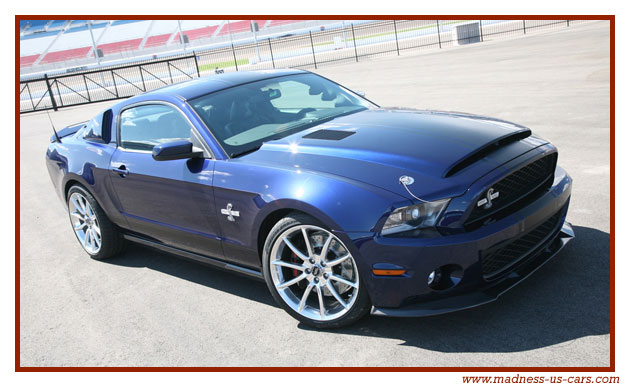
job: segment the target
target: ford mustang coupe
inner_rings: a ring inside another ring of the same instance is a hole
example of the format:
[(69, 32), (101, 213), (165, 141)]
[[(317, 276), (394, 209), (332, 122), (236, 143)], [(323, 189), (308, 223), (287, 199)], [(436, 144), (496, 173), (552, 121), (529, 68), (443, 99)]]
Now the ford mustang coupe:
[(463, 309), (493, 301), (555, 255), (574, 236), (570, 224), (565, 222), (573, 181), (557, 163), (557, 149), (522, 126), (492, 118), (452, 112), (385, 109), (330, 80), (303, 70), (280, 70), (221, 74), (177, 84), (124, 100), (85, 123), (69, 126), (51, 137), (46, 160), (53, 185), (67, 207), (72, 228), (83, 249), (94, 259), (113, 258), (130, 241), (264, 280), (276, 302), (295, 318), (317, 328), (334, 328), (353, 323), (367, 313), (392, 316), (426, 316)]

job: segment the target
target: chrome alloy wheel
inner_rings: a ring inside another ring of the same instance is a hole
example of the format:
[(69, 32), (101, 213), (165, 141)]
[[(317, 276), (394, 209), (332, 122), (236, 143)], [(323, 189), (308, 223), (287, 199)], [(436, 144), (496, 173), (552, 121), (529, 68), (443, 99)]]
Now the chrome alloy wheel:
[(298, 225), (285, 230), (275, 241), (271, 251), (270, 268), (271, 277), (277, 291), (286, 304), (302, 316), (318, 321), (326, 321), (336, 319), (344, 315), (352, 308), (359, 294), (359, 277), (355, 261), (346, 247), (334, 234), (320, 227), (309, 225)]
[(101, 248), (102, 242), (101, 232), (99, 222), (93, 209), (86, 197), (77, 192), (71, 194), (69, 202), (69, 210), (71, 222), (75, 233), (84, 248), (88, 253), (93, 255), (98, 253)]

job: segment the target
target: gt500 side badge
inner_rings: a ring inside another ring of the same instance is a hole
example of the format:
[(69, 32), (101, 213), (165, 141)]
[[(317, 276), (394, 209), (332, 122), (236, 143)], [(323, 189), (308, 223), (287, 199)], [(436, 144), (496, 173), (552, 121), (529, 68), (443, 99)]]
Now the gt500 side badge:
[(477, 207), (482, 207), (483, 205), (484, 209), (488, 209), (492, 207), (493, 203), (492, 202), (493, 200), (499, 197), (499, 192), (494, 192), (494, 188), (490, 188), (486, 193), (486, 197), (482, 199), (477, 202)]

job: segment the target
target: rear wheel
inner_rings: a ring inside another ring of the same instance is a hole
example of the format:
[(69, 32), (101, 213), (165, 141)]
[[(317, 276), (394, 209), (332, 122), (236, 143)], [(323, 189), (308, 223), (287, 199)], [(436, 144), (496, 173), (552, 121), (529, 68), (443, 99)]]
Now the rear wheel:
[(124, 240), (117, 228), (107, 217), (102, 209), (90, 193), (81, 186), (76, 185), (71, 187), (68, 193), (68, 210), (71, 224), (76, 237), (85, 251), (93, 258), (99, 260), (110, 258), (120, 253), (124, 247)]
[(311, 217), (300, 214), (296, 214), (283, 219), (276, 224), (267, 237), (263, 254), (263, 270), (266, 282), (274, 298), (287, 312), (297, 319), (309, 325), (319, 328), (335, 328), (351, 324), (366, 314), (370, 306), (369, 296), (362, 285), (354, 257), (337, 236)]

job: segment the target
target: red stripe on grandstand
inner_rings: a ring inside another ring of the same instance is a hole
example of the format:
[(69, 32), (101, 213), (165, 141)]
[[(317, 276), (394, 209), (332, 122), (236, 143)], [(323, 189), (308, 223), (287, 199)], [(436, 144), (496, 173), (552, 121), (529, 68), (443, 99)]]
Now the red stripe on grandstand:
[(81, 48), (71, 49), (52, 52), (47, 53), (40, 63), (49, 63), (68, 60), (73, 59), (86, 57), (91, 48), (92, 47), (83, 47)]
[[(227, 22), (218, 34), (217, 36), (225, 35), (231, 32), (232, 34), (247, 31), (251, 31), (251, 24), (250, 20), (242, 20), (244, 21), (230, 22), (229, 27)], [(255, 23), (258, 23), (259, 29), (262, 29), (267, 21), (268, 20), (254, 20)]]
[(101, 49), (104, 55), (125, 51), (136, 50), (138, 49), (141, 42), (142, 42), (142, 37), (137, 39), (133, 39), (124, 41), (102, 44), (100, 44), (96, 47)]
[(20, 57), (20, 67), (27, 67), (33, 64), (37, 59), (40, 55), (38, 54), (34, 55)]
[(271, 20), (271, 21), (268, 27), (290, 24), (303, 21), (305, 20)]
[(144, 47), (153, 47), (163, 45), (167, 42), (171, 34), (169, 33), (165, 34), (152, 36), (149, 37), (145, 43)]
[[(189, 30), (183, 31), (184, 35), (188, 36), (189, 41), (195, 40), (203, 38), (207, 38), (212, 36), (219, 26), (218, 24), (213, 26), (209, 26), (196, 29)], [(179, 33), (177, 33), (175, 37), (175, 41), (179, 42)]]

